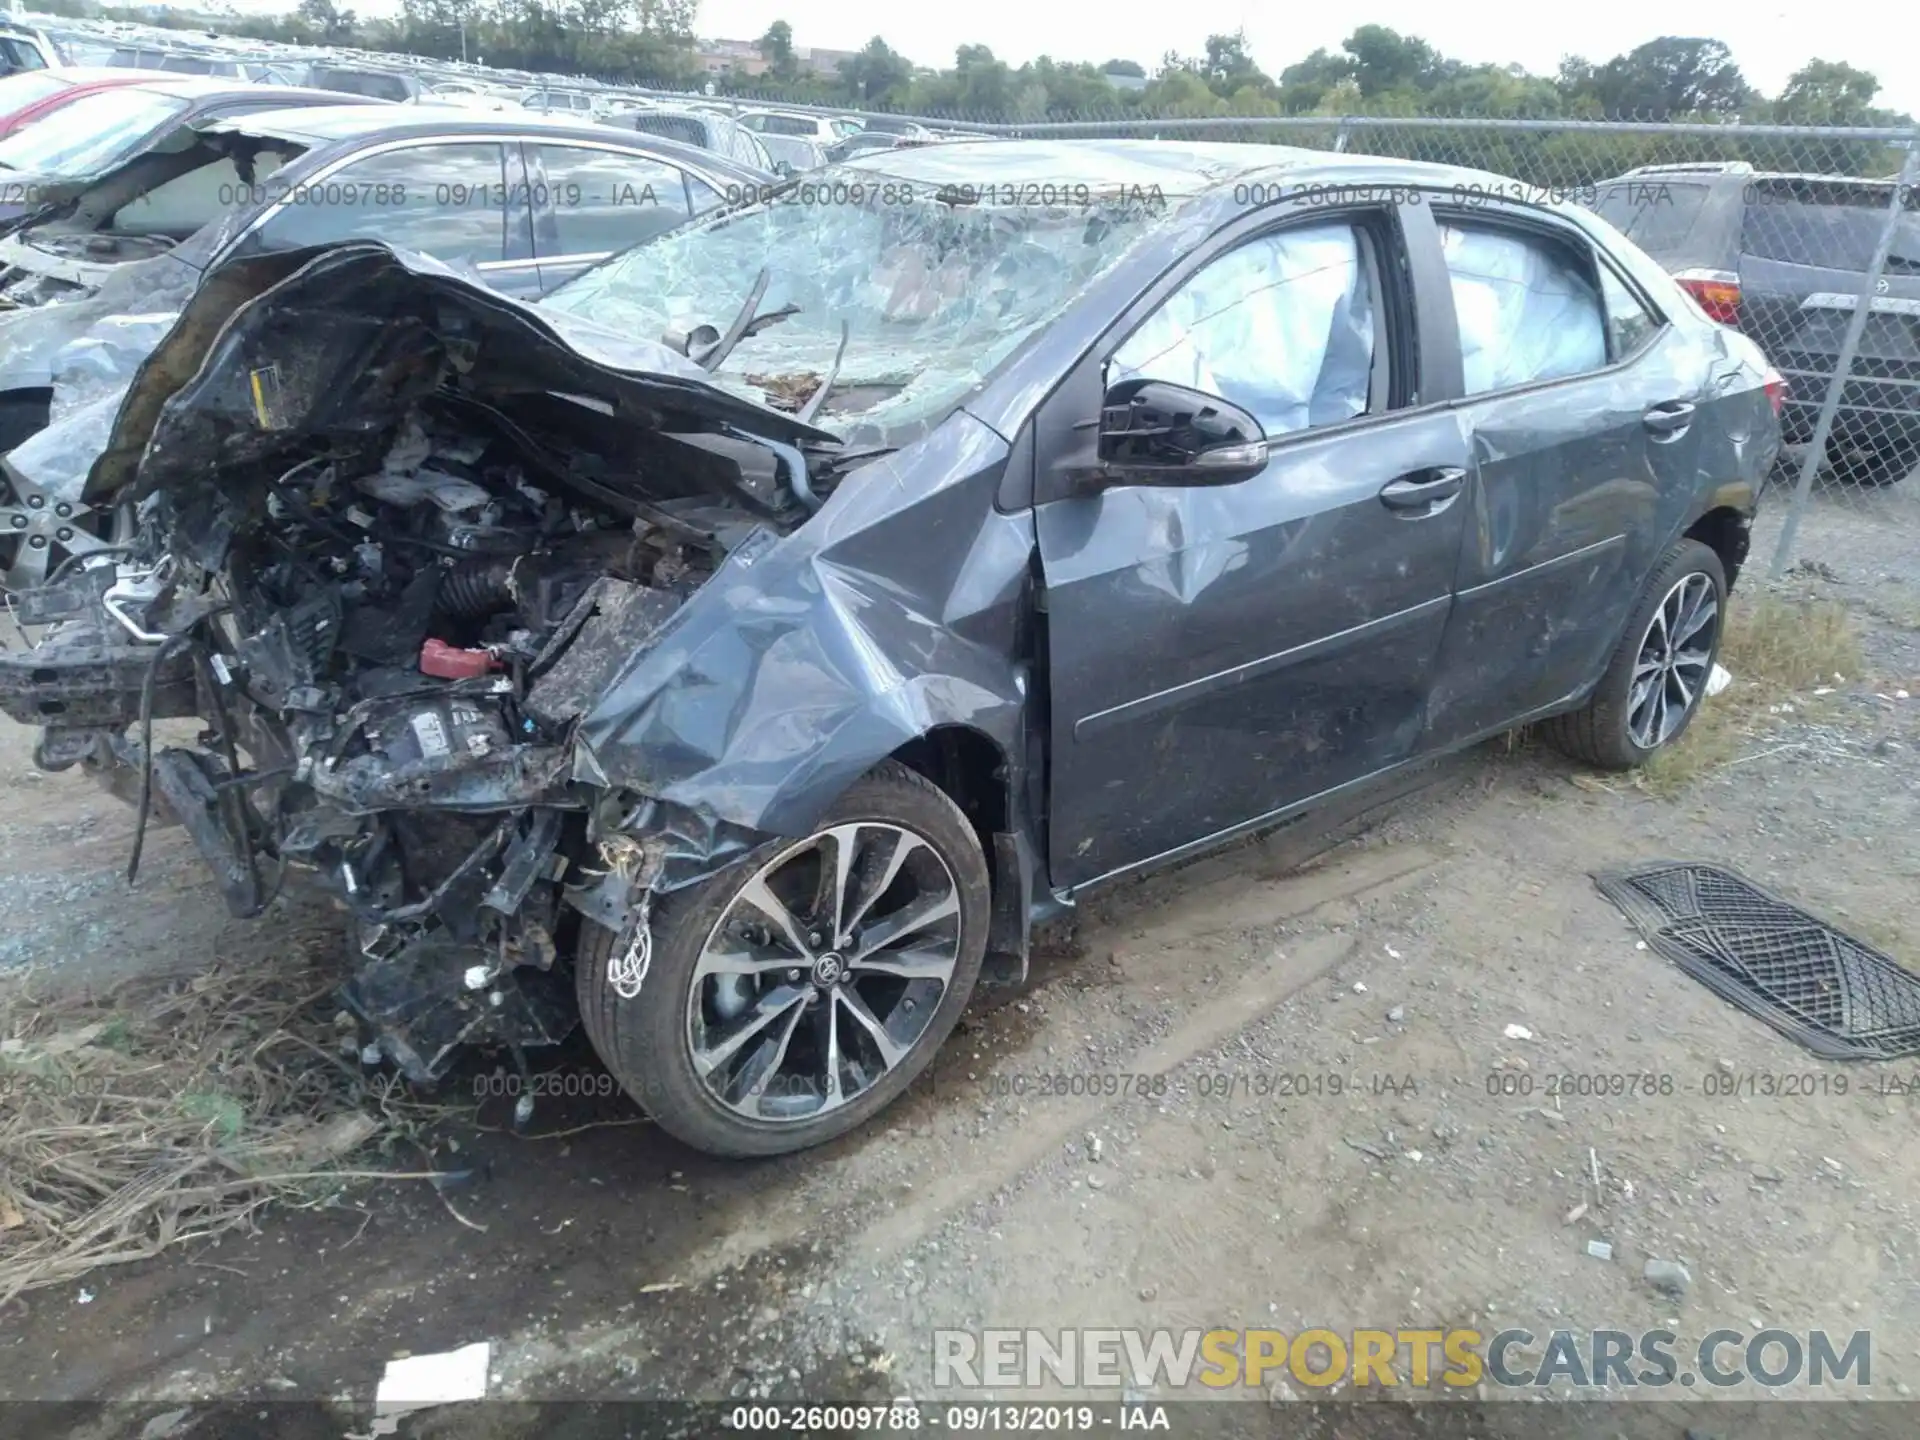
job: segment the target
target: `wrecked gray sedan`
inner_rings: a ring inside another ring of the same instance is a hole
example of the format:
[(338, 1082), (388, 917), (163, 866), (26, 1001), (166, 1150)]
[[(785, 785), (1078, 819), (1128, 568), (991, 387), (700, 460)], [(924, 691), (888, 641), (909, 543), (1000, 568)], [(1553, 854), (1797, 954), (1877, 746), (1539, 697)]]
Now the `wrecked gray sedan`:
[[(427, 260), (366, 243), (231, 263), (214, 273), (140, 371), (87, 466), (82, 498), (122, 514), (122, 549), (81, 557), (14, 607), (46, 640), (0, 659), (0, 704), (43, 730), (40, 764), (94, 771), (150, 814), (188, 827), (236, 914), (260, 914), (296, 865), (320, 875), (351, 910), (349, 1002), (394, 1064), (430, 1080), (469, 1042), (525, 1053), (582, 1021), (614, 1075), (675, 1136), (720, 1154), (775, 1154), (841, 1134), (898, 1096), (953, 1027), (983, 969), (1023, 975), (1029, 927), (1093, 887), (1278, 822), (1440, 752), (1535, 719), (1589, 763), (1633, 766), (1682, 734), (1706, 687), (1759, 486), (1778, 443), (1779, 384), (1750, 342), (1702, 317), (1659, 269), (1594, 216), (1507, 199), (1489, 176), (1258, 146), (1008, 142), (887, 152), (629, 250), (534, 306), (490, 293)], [(54, 426), (12, 462), (52, 465), (75, 448)], [(198, 744), (160, 745), (155, 720), (201, 718)]]

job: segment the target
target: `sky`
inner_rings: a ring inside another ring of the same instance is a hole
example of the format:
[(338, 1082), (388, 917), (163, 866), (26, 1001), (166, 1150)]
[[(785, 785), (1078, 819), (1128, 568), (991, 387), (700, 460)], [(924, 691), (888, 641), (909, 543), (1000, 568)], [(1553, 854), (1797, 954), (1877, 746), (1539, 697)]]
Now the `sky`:
[(1665, 0), (1441, 6), (1426, 0), (1371, 0), (1365, 6), (1242, 4), (1227, 0), (1186, 7), (1159, 0), (1103, 0), (1096, 6), (1049, 5), (1029, 0), (975, 0), (953, 5), (898, 4), (898, 0), (838, 0), (831, 6), (782, 0), (701, 0), (695, 30), (704, 37), (753, 39), (782, 17), (794, 27), (795, 44), (854, 50), (877, 34), (918, 65), (947, 68), (958, 45), (981, 42), (1015, 66), (1043, 54), (1070, 61), (1138, 60), (1151, 71), (1165, 52), (1200, 53), (1207, 35), (1244, 28), (1255, 63), (1272, 75), (1319, 47), (1335, 50), (1355, 27), (1370, 22), (1425, 39), (1443, 54), (1470, 63), (1520, 63), (1533, 73), (1552, 74), (1567, 53), (1601, 60), (1667, 33), (1725, 40), (1749, 82), (1771, 95), (1809, 58), (1845, 61), (1873, 72), (1883, 84), (1878, 102), (1920, 116), (1920, 4), (1838, 0), (1820, 5), (1763, 0), (1747, 6), (1690, 6)]

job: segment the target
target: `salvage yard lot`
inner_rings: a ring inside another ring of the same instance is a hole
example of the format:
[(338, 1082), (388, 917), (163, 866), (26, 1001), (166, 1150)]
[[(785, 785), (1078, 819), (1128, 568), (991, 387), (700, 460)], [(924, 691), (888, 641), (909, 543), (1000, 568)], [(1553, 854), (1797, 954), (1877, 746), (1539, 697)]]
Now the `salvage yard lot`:
[[(483, 1102), (436, 1131), (433, 1167), (473, 1172), (444, 1193), (416, 1180), (348, 1187), (330, 1206), (264, 1208), (248, 1232), (26, 1293), (0, 1313), (0, 1394), (13, 1398), (329, 1397), (363, 1410), (388, 1359), (491, 1340), (494, 1396), (929, 1397), (934, 1328), (1212, 1327), (1676, 1329), (1685, 1348), (1714, 1328), (1871, 1331), (1875, 1398), (1920, 1388), (1920, 1093), (1920, 1060), (1849, 1067), (1818, 1062), (1648, 951), (1588, 877), (1602, 867), (1667, 856), (1730, 865), (1911, 964), (1920, 959), (1920, 698), (1920, 629), (1920, 486), (1814, 507), (1801, 534), (1805, 564), (1775, 590), (1764, 580), (1779, 510), (1765, 517), (1735, 603), (1845, 607), (1865, 668), (1779, 698), (1729, 691), (1697, 737), (1714, 763), (1644, 781), (1592, 775), (1521, 737), (1448, 761), (1322, 839), (1291, 830), (1094, 899), (1073, 926), (1046, 934), (1024, 991), (983, 990), (929, 1079), (872, 1125), (820, 1150), (751, 1165), (698, 1156), (637, 1123), (581, 1043), (554, 1057), (526, 1139), (505, 1132), (511, 1104), (486, 1061), (442, 1086), (442, 1103)], [(35, 962), (77, 984), (275, 957), (293, 936), (323, 954), (338, 930), (328, 912), (297, 896), (282, 926), (231, 923), (178, 830), (154, 835), (138, 890), (123, 889), (132, 815), (76, 778), (33, 773), (27, 734), (0, 735), (1, 964)], [(1681, 1262), (1692, 1278), (1677, 1298), (1641, 1279), (1647, 1259)], [(424, 1152), (398, 1144), (369, 1168), (419, 1170)]]

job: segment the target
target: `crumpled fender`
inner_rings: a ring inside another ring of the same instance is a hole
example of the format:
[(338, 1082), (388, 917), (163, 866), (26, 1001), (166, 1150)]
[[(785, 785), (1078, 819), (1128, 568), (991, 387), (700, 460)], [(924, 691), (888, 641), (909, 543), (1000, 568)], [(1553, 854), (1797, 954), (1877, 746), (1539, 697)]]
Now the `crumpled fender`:
[(847, 475), (820, 514), (785, 539), (765, 531), (741, 546), (649, 645), (622, 669), (577, 728), (576, 776), (590, 782), (624, 786), (742, 826), (783, 834), (803, 833), (849, 784), (905, 744), (941, 726), (960, 726), (983, 734), (1014, 764), (1022, 754), (1026, 679), (1021, 666), (1033, 533), (1030, 515), (1002, 515), (991, 502), (1010, 452), (999, 435), (961, 410), (923, 440)]

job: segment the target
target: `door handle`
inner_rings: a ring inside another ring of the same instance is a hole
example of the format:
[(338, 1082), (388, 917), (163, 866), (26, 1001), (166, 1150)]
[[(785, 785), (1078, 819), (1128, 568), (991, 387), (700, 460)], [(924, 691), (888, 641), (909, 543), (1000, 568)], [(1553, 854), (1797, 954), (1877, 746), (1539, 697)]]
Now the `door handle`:
[(1642, 424), (1654, 436), (1667, 437), (1677, 436), (1689, 426), (1695, 413), (1695, 407), (1692, 403), (1675, 401), (1656, 406), (1645, 413)]
[(1460, 493), (1465, 484), (1466, 474), (1464, 469), (1452, 467), (1439, 467), (1414, 472), (1391, 481), (1379, 493), (1380, 501), (1389, 508), (1419, 516), (1437, 514), (1444, 504)]

